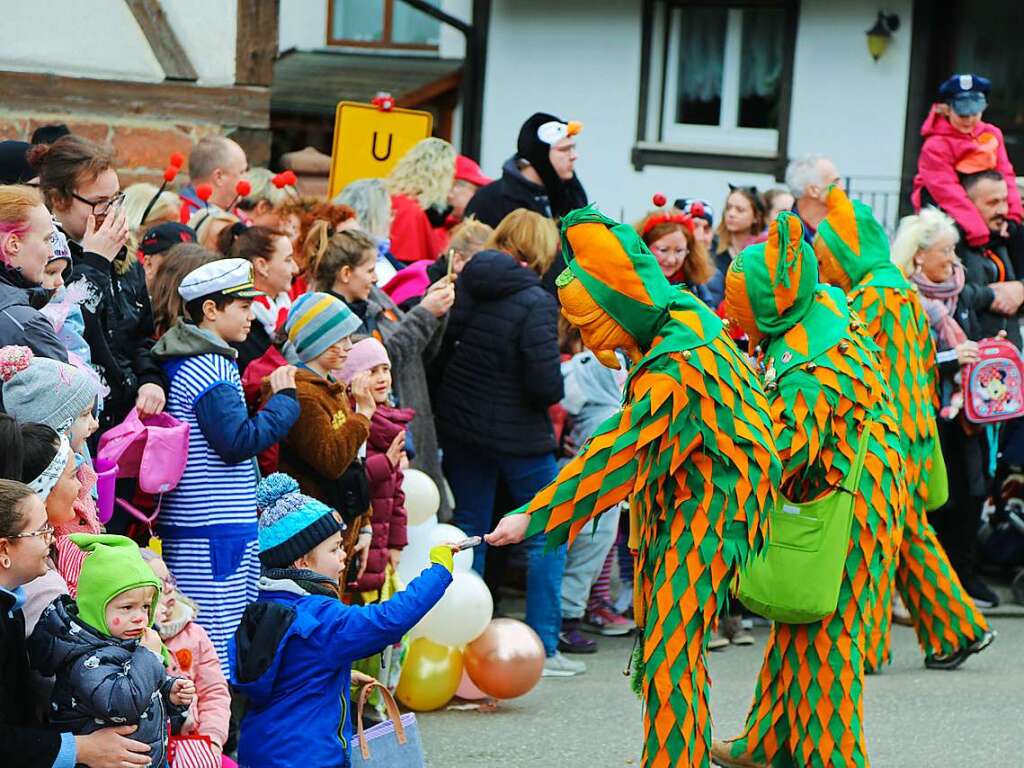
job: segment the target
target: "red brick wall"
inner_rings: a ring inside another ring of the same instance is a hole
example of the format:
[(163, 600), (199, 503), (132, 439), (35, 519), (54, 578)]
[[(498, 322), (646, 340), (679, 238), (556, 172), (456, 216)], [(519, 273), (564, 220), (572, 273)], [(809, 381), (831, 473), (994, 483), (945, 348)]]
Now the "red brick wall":
[[(41, 125), (65, 123), (73, 133), (100, 143), (112, 146), (116, 152), (119, 165), (118, 171), (122, 186), (142, 181), (161, 184), (163, 171), (172, 152), (180, 152), (187, 157), (194, 144), (204, 137), (223, 132), (220, 126), (209, 124), (173, 124), (140, 120), (112, 120), (91, 116), (74, 117), (67, 115), (20, 115), (16, 113), (0, 113), (0, 140), (14, 139), (28, 141), (33, 131)], [(249, 154), (251, 166), (265, 164), (269, 157), (261, 157), (259, 148), (246, 146), (250, 142), (242, 141)], [(181, 182), (188, 182), (184, 172), (178, 177)]]

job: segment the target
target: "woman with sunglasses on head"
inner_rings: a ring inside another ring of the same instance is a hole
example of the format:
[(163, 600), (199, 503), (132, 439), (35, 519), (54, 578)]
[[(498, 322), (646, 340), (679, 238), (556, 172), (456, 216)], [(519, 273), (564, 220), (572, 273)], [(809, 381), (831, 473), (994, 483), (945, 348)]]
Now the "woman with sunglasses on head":
[(730, 192), (726, 199), (722, 216), (715, 233), (715, 239), (711, 247), (716, 272), (707, 284), (712, 296), (711, 306), (718, 308), (724, 295), (724, 278), (732, 261), (744, 248), (756, 242), (768, 225), (764, 205), (756, 187), (752, 186), (738, 186), (729, 184)]
[(85, 338), (91, 350), (93, 365), (100, 369), (110, 389), (100, 418), (103, 429), (120, 422), (134, 405), (143, 417), (161, 412), (165, 403), (166, 382), (152, 354), (153, 317), (143, 267), (125, 247), (131, 227), (141, 223), (128, 221), (122, 205), (124, 199), (111, 150), (70, 134), (50, 144), (34, 146), (27, 157), (39, 175), (39, 186), (62, 231), (67, 235), (73, 261), (73, 282), (83, 281), (89, 295), (82, 306), (85, 322)]
[(149, 764), (148, 745), (129, 739), (136, 726), (102, 729), (86, 736), (76, 736), (47, 728), (39, 719), (34, 705), (38, 698), (28, 694), (38, 679), (31, 675), (26, 648), (26, 628), (23, 610), (27, 594), (50, 570), (49, 554), (54, 532), (46, 505), (34, 487), (12, 479), (0, 479), (0, 749), (6, 768), (71, 768), (82, 765), (92, 768), (112, 768), (116, 766), (144, 766)]

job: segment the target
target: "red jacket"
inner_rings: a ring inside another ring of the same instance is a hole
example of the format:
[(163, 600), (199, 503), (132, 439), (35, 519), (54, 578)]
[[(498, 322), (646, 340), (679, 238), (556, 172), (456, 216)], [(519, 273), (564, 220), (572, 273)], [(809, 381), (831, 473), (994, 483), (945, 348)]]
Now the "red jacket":
[(412, 263), (421, 260), (434, 260), (446, 246), (447, 238), (445, 233), (439, 234), (431, 224), (426, 214), (415, 199), (402, 195), (395, 195), (391, 198), (393, 217), (390, 233), (391, 238), (390, 249), (395, 257), (405, 263)]
[(372, 505), (372, 538), (365, 571), (356, 587), (356, 591), (367, 591), (378, 590), (383, 586), (390, 549), (403, 549), (407, 543), (407, 516), (404, 504), (405, 499), (402, 487), (403, 474), (400, 467), (392, 465), (385, 454), (398, 433), (406, 429), (416, 412), (412, 409), (402, 409), (379, 405), (371, 421), (369, 437), (367, 441), (366, 469)]
[(914, 179), (912, 202), (916, 211), (922, 207), (922, 190), (925, 189), (938, 206), (955, 219), (964, 231), (969, 245), (980, 246), (988, 242), (990, 235), (988, 228), (961, 185), (958, 174), (968, 174), (986, 170), (996, 170), (1005, 178), (1008, 186), (1009, 218), (1017, 222), (1021, 221), (1024, 213), (1013, 167), (1010, 163), (1001, 130), (992, 124), (980, 121), (969, 135), (956, 130), (945, 116), (936, 113), (934, 104), (920, 131), (924, 141), (918, 160), (918, 172)]

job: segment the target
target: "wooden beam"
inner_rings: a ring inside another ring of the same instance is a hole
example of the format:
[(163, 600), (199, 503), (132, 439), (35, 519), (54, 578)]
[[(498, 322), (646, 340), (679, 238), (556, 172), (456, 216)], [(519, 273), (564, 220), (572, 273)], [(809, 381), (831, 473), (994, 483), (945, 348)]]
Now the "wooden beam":
[(196, 81), (198, 76), (190, 61), (188, 56), (169, 23), (159, 0), (124, 0), (127, 6), (134, 16), (164, 72), (166, 78), (174, 80)]
[(51, 74), (4, 71), (0, 75), (0, 102), (5, 110), (36, 112), (80, 113), (188, 122), (196, 121), (228, 126), (269, 129), (270, 88), (232, 86), (226, 87), (205, 87), (174, 81), (151, 83), (66, 77)]
[(458, 89), (462, 76), (462, 70), (458, 69), (446, 76), (407, 93), (401, 95), (396, 98), (396, 105), (405, 108), (417, 108), (421, 105), (431, 101), (439, 96)]
[(273, 67), (277, 54), (279, 31), (278, 24), (280, 0), (237, 0), (236, 55), (236, 69), (235, 82), (240, 85), (256, 85), (269, 86), (273, 79)]

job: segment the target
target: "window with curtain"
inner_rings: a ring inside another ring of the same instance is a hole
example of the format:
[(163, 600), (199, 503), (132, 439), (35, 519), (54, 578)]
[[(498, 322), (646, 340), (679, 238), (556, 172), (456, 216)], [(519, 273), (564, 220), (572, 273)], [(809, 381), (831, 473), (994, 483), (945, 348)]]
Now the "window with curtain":
[[(412, 8), (399, 0), (329, 0), (327, 40), (328, 44), (370, 47), (437, 50), (440, 40), (440, 22)], [(430, 4), (440, 8), (440, 0), (429, 0)]]
[(787, 50), (787, 41), (795, 37), (786, 26), (795, 22), (784, 1), (747, 4), (705, 1), (657, 3), (653, 31), (648, 95), (648, 141), (664, 145), (677, 145), (682, 151), (772, 157), (778, 154), (779, 129), (783, 119), (783, 77), (787, 62), (792, 60), (792, 50)]

